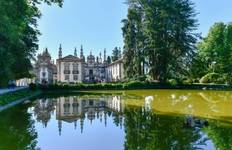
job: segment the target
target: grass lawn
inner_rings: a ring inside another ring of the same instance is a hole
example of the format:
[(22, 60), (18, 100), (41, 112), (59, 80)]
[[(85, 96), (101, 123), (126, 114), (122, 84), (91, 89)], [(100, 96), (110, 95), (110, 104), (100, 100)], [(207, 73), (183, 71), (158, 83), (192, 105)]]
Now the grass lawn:
[(18, 100), (24, 98), (31, 96), (39, 92), (37, 91), (33, 91), (28, 89), (24, 89), (24, 90), (17, 91), (12, 93), (8, 93), (0, 95), (0, 106), (3, 106), (10, 103)]

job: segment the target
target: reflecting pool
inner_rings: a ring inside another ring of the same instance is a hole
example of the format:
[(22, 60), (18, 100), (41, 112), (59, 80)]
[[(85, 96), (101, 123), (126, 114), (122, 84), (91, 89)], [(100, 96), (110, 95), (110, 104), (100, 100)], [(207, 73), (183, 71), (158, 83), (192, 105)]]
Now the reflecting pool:
[(26, 149), (57, 150), (72, 150), (74, 149), (87, 150), (152, 150), (156, 149), (161, 150), (186, 150), (199, 149), (212, 150), (216, 149), (225, 150), (232, 150), (232, 92), (226, 91), (195, 91), (189, 90), (185, 91), (181, 90), (135, 90), (133, 91), (116, 91), (118, 92), (108, 91), (84, 92), (72, 94), (52, 94), (42, 95), (29, 103), (25, 103), (1, 112), (0, 113), (0, 150), (22, 150)]

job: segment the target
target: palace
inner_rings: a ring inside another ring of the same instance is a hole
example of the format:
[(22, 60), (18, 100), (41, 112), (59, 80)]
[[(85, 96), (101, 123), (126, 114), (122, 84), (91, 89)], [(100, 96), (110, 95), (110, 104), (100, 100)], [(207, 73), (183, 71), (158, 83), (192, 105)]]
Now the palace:
[(100, 51), (99, 56), (95, 57), (92, 53), (92, 51), (86, 59), (83, 52), (83, 48), (81, 45), (80, 54), (78, 58), (76, 47), (74, 50), (74, 55), (62, 56), (62, 46), (60, 45), (58, 53), (58, 58), (55, 63), (52, 59), (49, 53), (47, 47), (43, 53), (38, 55), (35, 65), (36, 83), (44, 84), (59, 83), (85, 83), (108, 82), (115, 82), (120, 81), (124, 78), (123, 73), (123, 58), (108, 65), (106, 58), (107, 58), (106, 54), (106, 50), (104, 50), (103, 59)]

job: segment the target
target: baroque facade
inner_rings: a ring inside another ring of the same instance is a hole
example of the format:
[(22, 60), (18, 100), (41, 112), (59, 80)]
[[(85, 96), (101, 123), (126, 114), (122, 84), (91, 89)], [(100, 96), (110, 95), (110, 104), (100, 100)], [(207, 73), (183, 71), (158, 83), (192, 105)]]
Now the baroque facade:
[(41, 54), (40, 54), (37, 56), (37, 60), (35, 66), (36, 81), (37, 83), (46, 84), (53, 83), (56, 79), (57, 70), (56, 66), (52, 60), (51, 62), (51, 55), (49, 53), (47, 47), (44, 52)]
[(62, 48), (60, 44), (58, 54), (58, 58), (55, 66), (54, 61), (51, 61), (51, 57), (49, 53), (47, 47), (43, 53), (38, 55), (35, 67), (36, 77), (36, 82), (41, 84), (54, 83), (80, 83), (84, 82), (84, 83), (107, 82), (114, 82), (119, 81), (123, 79), (123, 60), (121, 59), (117, 61), (107, 65), (106, 54), (106, 50), (104, 50), (103, 58), (100, 51), (99, 56), (95, 57), (92, 52), (85, 58), (83, 51), (83, 47), (81, 46), (79, 58), (77, 54), (77, 49), (74, 50), (74, 55), (62, 56)]

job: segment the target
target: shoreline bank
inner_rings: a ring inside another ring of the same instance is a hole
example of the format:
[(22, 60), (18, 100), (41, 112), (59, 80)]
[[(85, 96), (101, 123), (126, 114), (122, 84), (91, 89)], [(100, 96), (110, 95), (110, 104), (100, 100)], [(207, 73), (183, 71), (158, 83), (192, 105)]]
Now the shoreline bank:
[(7, 93), (0, 95), (0, 112), (4, 110), (19, 104), (38, 96), (43, 93), (42, 92), (42, 91), (37, 90), (35, 91), (31, 91), (33, 90), (25, 89), (27, 90), (23, 90)]

